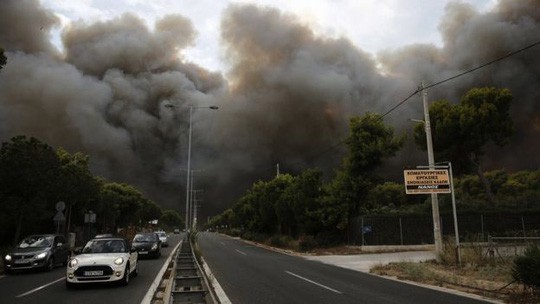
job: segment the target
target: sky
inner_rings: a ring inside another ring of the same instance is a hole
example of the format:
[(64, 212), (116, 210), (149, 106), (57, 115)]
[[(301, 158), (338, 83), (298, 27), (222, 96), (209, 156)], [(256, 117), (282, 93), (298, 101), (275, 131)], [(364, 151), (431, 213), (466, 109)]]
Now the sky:
[[(223, 54), (220, 48), (220, 25), (222, 13), (231, 3), (249, 3), (276, 8), (283, 12), (292, 14), (315, 31), (319, 35), (330, 38), (347, 37), (359, 48), (374, 55), (381, 50), (398, 48), (415, 43), (431, 43), (438, 46), (442, 44), (441, 36), (438, 27), (446, 6), (451, 0), (422, 0), (418, 1), (404, 0), (263, 0), (256, 1), (202, 0), (183, 0), (179, 1), (165, 0), (117, 0), (113, 1), (101, 0), (42, 0), (43, 6), (49, 8), (62, 19), (62, 26), (67, 26), (73, 21), (83, 20), (90, 23), (111, 19), (129, 11), (144, 19), (151, 29), (155, 20), (167, 14), (179, 14), (189, 18), (197, 32), (197, 36), (192, 47), (183, 50), (182, 54), (186, 60), (191, 61), (207, 69), (215, 71), (225, 71), (229, 68), (222, 60)], [(465, 0), (461, 2), (472, 4), (479, 12), (489, 11), (495, 4), (497, 0)], [(53, 39), (57, 47), (61, 48), (59, 34), (62, 29), (58, 27), (53, 33)]]
[[(282, 173), (297, 174), (308, 168), (320, 168), (328, 181), (339, 167), (346, 152), (343, 142), (348, 134), (350, 118), (368, 113), (384, 113), (415, 91), (421, 82), (432, 83), (451, 77), (537, 42), (540, 36), (540, 7), (537, 0), (419, 1), (389, 0), (367, 1), (240, 1), (44, 0), (1, 0), (0, 46), (6, 50), (7, 64), (0, 72), (0, 142), (18, 135), (32, 136), (52, 146), (89, 155), (91, 171), (110, 180), (134, 185), (163, 208), (174, 208), (183, 213), (188, 152), (188, 107), (220, 106), (218, 112), (200, 109), (193, 112), (191, 168), (198, 171), (194, 187), (204, 190), (204, 214), (212, 215), (232, 205), (255, 181), (273, 178), (278, 163)], [(536, 47), (429, 89), (429, 101), (446, 100), (455, 104), (473, 87), (509, 88), (513, 95), (511, 114), (516, 131), (505, 146), (485, 145), (484, 169), (520, 170), (540, 167), (540, 76), (540, 50)], [(405, 147), (378, 171), (390, 180), (399, 181), (404, 167), (426, 163), (426, 153), (415, 146), (411, 133), (414, 126), (409, 120), (423, 117), (421, 97), (413, 94), (409, 100), (384, 117), (384, 122), (408, 138)]]

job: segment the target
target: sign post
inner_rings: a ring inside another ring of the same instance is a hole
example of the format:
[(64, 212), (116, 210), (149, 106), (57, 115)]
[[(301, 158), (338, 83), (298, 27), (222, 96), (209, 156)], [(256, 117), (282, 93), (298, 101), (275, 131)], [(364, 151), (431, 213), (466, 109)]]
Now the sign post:
[(413, 170), (404, 170), (404, 175), (406, 194), (428, 194), (451, 193), (452, 197), (452, 201), (454, 224), (456, 248), (456, 260), (458, 265), (461, 265), (461, 256), (458, 227), (456, 205), (451, 162), (449, 161), (447, 166), (434, 166), (434, 169), (430, 169), (430, 166), (417, 166), (417, 169)]

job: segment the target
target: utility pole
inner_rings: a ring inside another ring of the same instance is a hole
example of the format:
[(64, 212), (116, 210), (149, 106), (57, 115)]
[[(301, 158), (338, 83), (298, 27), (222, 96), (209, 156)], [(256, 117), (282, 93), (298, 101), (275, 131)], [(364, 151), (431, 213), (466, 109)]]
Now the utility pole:
[(279, 177), (280, 173), (279, 163), (277, 163), (276, 166), (276, 177)]
[[(428, 164), (430, 170), (434, 170), (435, 164), (433, 148), (430, 121), (427, 91), (424, 87), (424, 83), (421, 83), (419, 90), (422, 94), (423, 105), (424, 113), (424, 124), (425, 128), (426, 138), (428, 157)], [(443, 248), (442, 243), (442, 236), (440, 226), (440, 215), (439, 210), (438, 197), (436, 193), (431, 193), (432, 209), (433, 224), (434, 234), (434, 240), (437, 257), (438, 258), (442, 252)]]

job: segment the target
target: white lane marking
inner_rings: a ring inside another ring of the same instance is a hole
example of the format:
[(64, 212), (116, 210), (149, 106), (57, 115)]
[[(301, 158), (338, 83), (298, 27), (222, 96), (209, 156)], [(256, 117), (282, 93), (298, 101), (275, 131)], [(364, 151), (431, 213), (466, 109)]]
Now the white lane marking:
[(31, 294), (47, 287), (54, 284), (66, 279), (63, 277), (59, 279), (41, 286), (31, 290), (27, 292), (16, 296), (17, 298), (21, 298), (23, 297)]
[(341, 294), (343, 293), (339, 291), (324, 285), (311, 280), (296, 274), (288, 271), (285, 271), (286, 273), (313, 284), (331, 291), (335, 293)]
[(247, 255), (247, 254), (239, 250), (236, 250), (237, 252), (243, 255)]

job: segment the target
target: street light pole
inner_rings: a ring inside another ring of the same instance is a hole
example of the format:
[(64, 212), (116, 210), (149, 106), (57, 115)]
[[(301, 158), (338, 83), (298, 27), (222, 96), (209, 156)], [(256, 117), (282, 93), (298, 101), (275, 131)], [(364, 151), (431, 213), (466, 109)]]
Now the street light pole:
[(190, 184), (191, 166), (190, 168), (191, 162), (191, 149), (192, 127), (192, 117), (193, 107), (194, 106), (190, 105), (189, 112), (189, 125), (188, 154), (187, 167), (186, 190), (186, 217), (185, 222), (186, 228), (186, 232), (190, 233), (189, 219), (190, 221), (190, 210), (189, 206), (190, 200)]
[[(218, 106), (199, 107), (195, 107), (191, 104), (189, 107), (189, 114), (188, 149), (187, 171), (186, 186), (186, 208), (185, 225), (186, 233), (190, 231), (190, 192), (191, 186), (190, 188), (191, 176), (191, 150), (192, 128), (192, 119), (193, 109), (204, 108), (215, 110), (217, 110)], [(176, 106), (169, 104), (165, 104), (165, 107), (170, 108), (176, 108)]]

